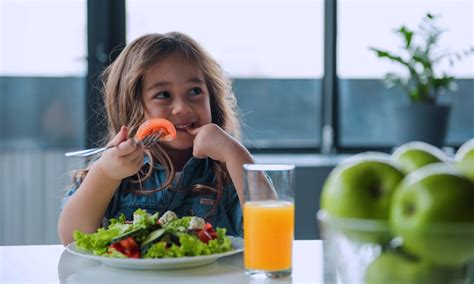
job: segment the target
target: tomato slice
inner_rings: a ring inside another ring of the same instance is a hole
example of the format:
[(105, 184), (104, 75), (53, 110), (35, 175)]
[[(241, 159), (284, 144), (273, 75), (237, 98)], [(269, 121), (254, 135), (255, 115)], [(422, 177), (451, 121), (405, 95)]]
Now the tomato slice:
[(211, 239), (212, 241), (212, 236), (204, 229), (202, 229), (198, 231), (198, 236), (201, 241), (207, 244)]
[(215, 231), (210, 223), (206, 223), (203, 229), (198, 230), (197, 233), (200, 240), (205, 243), (208, 243), (209, 241), (217, 238), (217, 235)]
[(204, 229), (207, 230), (213, 230), (212, 226), (213, 225), (208, 222), (206, 222), (204, 226)]
[(146, 121), (140, 125), (135, 136), (139, 140), (141, 140), (147, 136), (155, 132), (162, 130), (164, 134), (160, 139), (160, 141), (171, 141), (175, 139), (177, 135), (176, 130), (172, 122), (166, 119), (160, 118), (154, 118)]
[(120, 241), (119, 241), (110, 245), (110, 248), (114, 248), (115, 249), (129, 258), (140, 258), (140, 250), (138, 245), (136, 241), (131, 237), (128, 238)]

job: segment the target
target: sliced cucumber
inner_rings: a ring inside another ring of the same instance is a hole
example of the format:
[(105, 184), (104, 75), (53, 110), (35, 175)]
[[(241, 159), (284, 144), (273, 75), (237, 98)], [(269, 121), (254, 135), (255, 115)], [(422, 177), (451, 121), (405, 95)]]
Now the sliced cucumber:
[(118, 236), (114, 238), (110, 241), (110, 244), (112, 244), (128, 238), (131, 237), (135, 239), (139, 239), (147, 235), (148, 231), (147, 230), (143, 228), (139, 228), (125, 233)]
[(142, 254), (148, 250), (152, 245), (160, 241), (164, 234), (166, 232), (164, 228), (160, 228), (151, 232), (143, 241), (140, 248), (142, 253)]

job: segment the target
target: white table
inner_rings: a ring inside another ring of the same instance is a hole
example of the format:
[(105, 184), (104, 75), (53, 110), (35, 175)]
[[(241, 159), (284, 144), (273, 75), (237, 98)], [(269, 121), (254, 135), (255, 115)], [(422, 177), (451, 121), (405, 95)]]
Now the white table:
[(73, 255), (66, 251), (62, 245), (16, 246), (6, 246), (0, 247), (0, 283), (100, 283), (172, 283), (222, 283), (226, 284), (237, 283), (333, 283), (331, 273), (324, 267), (322, 241), (316, 240), (299, 240), (294, 242), (293, 259), (293, 272), (292, 277), (268, 280), (249, 278), (244, 272), (241, 253), (239, 254), (222, 258), (211, 264), (199, 267), (187, 269), (160, 271), (140, 271), (114, 268), (104, 265), (100, 262)]

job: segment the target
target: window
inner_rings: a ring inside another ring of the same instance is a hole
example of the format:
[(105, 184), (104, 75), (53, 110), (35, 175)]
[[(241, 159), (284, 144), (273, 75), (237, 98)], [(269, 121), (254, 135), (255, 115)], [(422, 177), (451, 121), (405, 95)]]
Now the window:
[[(396, 89), (387, 90), (381, 80), (386, 72), (400, 70), (396, 65), (376, 57), (369, 47), (374, 47), (395, 50), (401, 43), (392, 31), (403, 24), (415, 30), (419, 22), (427, 12), (439, 16), (439, 24), (447, 30), (441, 37), (440, 46), (455, 51), (462, 51), (474, 45), (474, 4), (471, 0), (447, 1), (438, 0), (434, 1), (404, 1), (346, 0), (338, 0), (338, 47), (337, 51), (339, 84), (340, 143), (341, 147), (389, 147), (395, 145), (392, 124), (397, 115), (391, 110), (394, 105), (403, 103), (407, 98)], [(452, 94), (447, 94), (440, 97), (441, 101), (452, 103), (452, 108), (447, 139), (447, 145), (459, 145), (474, 135), (474, 118), (472, 111), (474, 104), (473, 90), (474, 66), (474, 56), (471, 55), (451, 67), (447, 63), (441, 68), (457, 77), (458, 91)]]
[(127, 5), (127, 42), (147, 33), (163, 33), (171, 31), (181, 31), (193, 37), (220, 62), (224, 70), (229, 73), (234, 81), (234, 88), (243, 117), (244, 143), (250, 148), (316, 148), (320, 145), (321, 89), (321, 80), (323, 72), (323, 0), (285, 0), (273, 1), (267, 0), (249, 1), (227, 0), (223, 1), (211, 0), (198, 1), (186, 0), (161, 0), (157, 1), (141, 0), (128, 0)]
[(43, 149), (61, 147), (80, 147), (84, 140), (84, 107), (85, 101), (84, 79), (86, 71), (86, 4), (84, 0), (78, 0), (65, 2), (59, 1), (32, 1), (2, 0), (0, 7), (0, 42), (0, 150)]
[(82, 161), (73, 160), (65, 158), (63, 153), (66, 148), (82, 148), (85, 140), (85, 112), (86, 38), (86, 0), (57, 1), (52, 0), (36, 1), (12, 0), (0, 0), (0, 228), (0, 245), (55, 244), (59, 242), (56, 230), (59, 211), (59, 201), (65, 189), (72, 181), (68, 174), (71, 170), (83, 167)]

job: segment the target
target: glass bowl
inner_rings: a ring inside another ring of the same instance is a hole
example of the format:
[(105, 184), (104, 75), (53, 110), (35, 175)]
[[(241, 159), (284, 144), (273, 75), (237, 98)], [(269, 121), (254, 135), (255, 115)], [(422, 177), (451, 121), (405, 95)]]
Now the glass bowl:
[[(441, 265), (421, 255), (417, 256), (407, 249), (408, 242), (404, 245), (403, 239), (393, 234), (387, 221), (379, 220), (343, 218), (331, 216), (323, 210), (319, 210), (316, 215), (322, 238), (326, 264), (327, 268), (336, 270), (337, 276), (342, 282), (354, 284), (361, 283), (369, 284), (376, 283), (412, 283), (421, 284), (425, 283), (460, 284), (474, 283), (474, 226), (467, 224), (439, 223), (430, 227), (421, 233), (421, 242), (416, 243), (416, 248), (426, 246), (423, 254), (430, 253), (438, 257), (443, 256), (442, 262), (447, 259), (449, 264), (459, 254), (464, 254), (463, 259), (468, 259), (455, 264)], [(466, 251), (472, 252), (466, 257)]]

